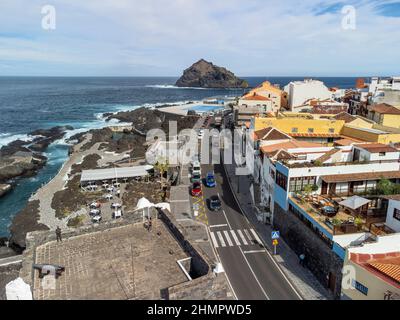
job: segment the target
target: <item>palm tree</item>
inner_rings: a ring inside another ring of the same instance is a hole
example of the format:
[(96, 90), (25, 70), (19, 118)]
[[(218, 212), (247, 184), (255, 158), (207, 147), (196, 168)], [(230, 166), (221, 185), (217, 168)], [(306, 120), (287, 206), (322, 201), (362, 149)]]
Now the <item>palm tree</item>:
[(169, 161), (164, 158), (160, 158), (155, 165), (155, 167), (160, 173), (160, 179), (161, 189), (163, 189), (163, 178), (166, 171), (168, 170), (169, 166)]

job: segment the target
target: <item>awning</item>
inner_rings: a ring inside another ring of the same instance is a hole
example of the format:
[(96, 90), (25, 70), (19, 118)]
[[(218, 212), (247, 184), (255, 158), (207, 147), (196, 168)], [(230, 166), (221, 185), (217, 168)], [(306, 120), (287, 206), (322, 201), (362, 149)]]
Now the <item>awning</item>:
[(321, 177), (324, 182), (328, 183), (350, 182), (359, 181), (367, 181), (385, 179), (396, 179), (400, 178), (400, 171), (388, 171), (384, 172), (368, 172), (364, 173), (344, 174), (324, 176)]
[(149, 170), (153, 169), (154, 166), (146, 165), (144, 166), (127, 167), (115, 168), (104, 169), (88, 170), (83, 170), (81, 177), (81, 182), (100, 181), (105, 180), (118, 179), (139, 177), (143, 177), (147, 175)]
[(372, 201), (358, 196), (354, 196), (352, 197), (347, 199), (339, 203), (339, 205), (355, 210), (358, 209), (371, 202)]

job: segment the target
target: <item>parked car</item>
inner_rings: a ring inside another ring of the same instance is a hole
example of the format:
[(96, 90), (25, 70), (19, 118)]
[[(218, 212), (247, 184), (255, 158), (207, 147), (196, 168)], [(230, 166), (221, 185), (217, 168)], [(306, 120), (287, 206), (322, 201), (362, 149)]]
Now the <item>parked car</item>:
[(214, 195), (216, 196), (212, 196), (209, 200), (209, 207), (211, 211), (220, 211), (222, 207), (222, 204), (220, 199), (218, 195)]
[(113, 212), (113, 219), (117, 219), (122, 218), (123, 214), (121, 210), (117, 210)]
[(92, 222), (95, 223), (100, 223), (102, 219), (102, 216), (101, 215), (97, 215), (92, 217)]
[(193, 161), (192, 168), (192, 174), (194, 175), (196, 174), (201, 175), (201, 165), (199, 161), (195, 161), (194, 163)]
[(202, 179), (200, 174), (193, 174), (191, 180), (192, 183), (196, 183), (197, 182), (201, 183), (201, 181)]
[(212, 188), (216, 187), (216, 182), (215, 178), (214, 173), (211, 172), (207, 174), (206, 179), (206, 185), (207, 187)]
[(202, 194), (202, 187), (200, 182), (194, 182), (191, 191), (191, 195), (195, 197), (200, 197)]

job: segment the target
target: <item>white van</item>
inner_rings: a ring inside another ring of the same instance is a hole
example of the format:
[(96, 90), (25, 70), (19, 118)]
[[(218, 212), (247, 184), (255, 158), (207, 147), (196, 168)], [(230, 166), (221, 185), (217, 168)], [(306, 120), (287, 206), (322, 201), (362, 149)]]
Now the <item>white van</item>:
[(201, 175), (201, 165), (199, 161), (194, 161), (192, 165), (192, 174), (196, 174)]

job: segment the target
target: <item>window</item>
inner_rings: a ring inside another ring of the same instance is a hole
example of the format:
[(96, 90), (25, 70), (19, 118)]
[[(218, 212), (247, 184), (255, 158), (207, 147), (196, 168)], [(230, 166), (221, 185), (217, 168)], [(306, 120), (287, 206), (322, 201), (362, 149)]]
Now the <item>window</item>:
[(276, 184), (282, 188), (286, 191), (287, 191), (287, 176), (278, 171), (276, 173)]
[(314, 133), (314, 128), (308, 128), (308, 133)]
[(355, 288), (357, 290), (366, 296), (368, 295), (368, 288), (363, 285), (357, 281), (353, 280), (353, 285)]
[(400, 221), (400, 210), (396, 208), (394, 210), (393, 218), (399, 221)]
[(380, 151), (379, 156), (383, 157), (381, 156), (386, 156), (386, 152), (381, 152)]
[(290, 181), (290, 186), (289, 191), (292, 192), (296, 192), (303, 191), (306, 186), (308, 185), (312, 185), (312, 186), (316, 184), (316, 177), (300, 177), (296, 178), (291, 178)]
[(329, 128), (329, 133), (333, 134), (334, 132), (335, 134), (335, 129), (333, 128)]
[(298, 133), (298, 128), (292, 128), (292, 133)]

